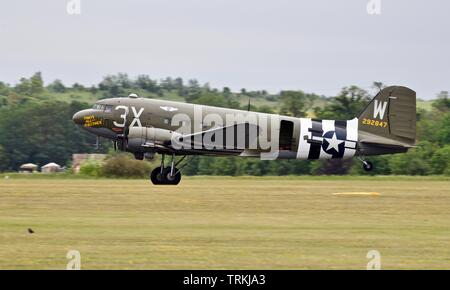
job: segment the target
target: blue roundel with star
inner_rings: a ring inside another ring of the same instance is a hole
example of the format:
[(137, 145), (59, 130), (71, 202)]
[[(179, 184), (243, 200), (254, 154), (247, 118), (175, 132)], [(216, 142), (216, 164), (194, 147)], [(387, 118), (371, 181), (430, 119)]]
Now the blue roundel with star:
[(345, 141), (337, 138), (337, 135), (335, 131), (327, 131), (323, 136), (322, 149), (328, 154), (332, 155), (334, 159), (335, 158), (338, 158), (343, 156), (345, 148)]

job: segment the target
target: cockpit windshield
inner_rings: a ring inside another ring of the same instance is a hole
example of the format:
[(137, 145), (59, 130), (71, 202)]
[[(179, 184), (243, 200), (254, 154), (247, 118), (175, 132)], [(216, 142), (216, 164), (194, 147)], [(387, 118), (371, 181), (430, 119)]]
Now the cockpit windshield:
[(93, 107), (93, 109), (100, 110), (102, 110), (103, 111), (105, 107), (105, 105), (99, 104), (94, 104)]
[(98, 104), (94, 104), (92, 108), (96, 110), (99, 110), (107, 112), (112, 112), (113, 108), (113, 106), (111, 105)]

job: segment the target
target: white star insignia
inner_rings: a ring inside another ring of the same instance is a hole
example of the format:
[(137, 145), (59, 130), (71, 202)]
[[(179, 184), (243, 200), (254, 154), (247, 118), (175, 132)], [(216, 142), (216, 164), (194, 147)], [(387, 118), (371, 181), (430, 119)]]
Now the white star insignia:
[(332, 148), (336, 150), (336, 152), (339, 152), (339, 145), (343, 142), (342, 140), (338, 140), (336, 136), (336, 133), (334, 133), (332, 137), (333, 138), (325, 138), (328, 142), (329, 144), (327, 149), (325, 150), (328, 151)]

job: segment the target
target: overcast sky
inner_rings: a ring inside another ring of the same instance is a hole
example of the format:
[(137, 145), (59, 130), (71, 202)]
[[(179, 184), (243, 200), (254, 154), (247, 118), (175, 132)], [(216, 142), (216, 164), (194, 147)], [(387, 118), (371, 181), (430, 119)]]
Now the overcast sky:
[(273, 93), (283, 89), (297, 89), (328, 95), (336, 94), (341, 87), (353, 84), (368, 88), (375, 81), (408, 86), (417, 91), (420, 98), (433, 98), (440, 90), (450, 90), (450, 0), (381, 0), (381, 15), (368, 15), (366, 7), (369, 0), (192, 0), (81, 0), (81, 15), (69, 15), (65, 7), (70, 0), (15, 0), (0, 2), (0, 80), (13, 84), (20, 78), (41, 70), (46, 83), (58, 78), (67, 84), (78, 82), (88, 85), (98, 83), (104, 75), (124, 72), (133, 77), (139, 74), (147, 74), (158, 79), (166, 76), (194, 78), (218, 88), (229, 86), (235, 91), (245, 88), (250, 89), (265, 89)]

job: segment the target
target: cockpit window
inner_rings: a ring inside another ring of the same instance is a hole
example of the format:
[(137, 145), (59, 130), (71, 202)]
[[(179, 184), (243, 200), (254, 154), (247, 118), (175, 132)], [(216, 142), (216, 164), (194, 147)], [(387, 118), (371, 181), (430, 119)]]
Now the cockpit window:
[(113, 106), (111, 105), (105, 105), (105, 112), (110, 113), (108, 112), (112, 112), (113, 108)]
[(100, 110), (104, 110), (105, 109), (105, 105), (99, 104), (94, 104), (93, 107), (93, 109)]

